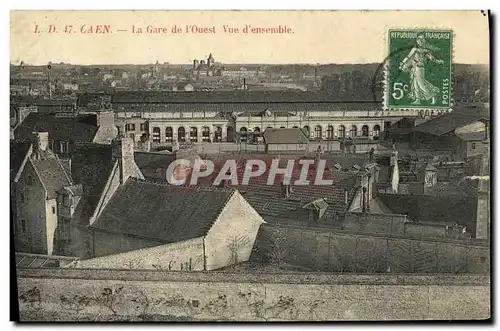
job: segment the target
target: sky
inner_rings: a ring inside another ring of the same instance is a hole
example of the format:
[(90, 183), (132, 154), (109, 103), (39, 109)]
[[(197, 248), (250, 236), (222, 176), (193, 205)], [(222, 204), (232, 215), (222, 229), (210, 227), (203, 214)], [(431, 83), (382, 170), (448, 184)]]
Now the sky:
[[(211, 52), (218, 63), (252, 63), (275, 64), (308, 63), (312, 64), (345, 63), (365, 63), (382, 62), (387, 55), (387, 29), (450, 29), (454, 31), (454, 63), (489, 64), (489, 31), (488, 18), (479, 11), (120, 11), (10, 11), (10, 50), (11, 64), (22, 62), (37, 65), (61, 62), (75, 64), (146, 64), (155, 62), (177, 64), (191, 63), (195, 59), (205, 59)], [(245, 25), (264, 28), (286, 26), (288, 33), (278, 34), (263, 34), (241, 33)], [(185, 30), (187, 25), (205, 28), (206, 33), (171, 33), (174, 25)], [(96, 25), (109, 25), (112, 33), (99, 34), (83, 32)], [(145, 34), (146, 26), (168, 29), (166, 34)], [(239, 29), (238, 33), (224, 33), (223, 25)], [(53, 25), (58, 32), (47, 33), (49, 25)], [(133, 25), (136, 32), (141, 27), (143, 34), (132, 33)]]

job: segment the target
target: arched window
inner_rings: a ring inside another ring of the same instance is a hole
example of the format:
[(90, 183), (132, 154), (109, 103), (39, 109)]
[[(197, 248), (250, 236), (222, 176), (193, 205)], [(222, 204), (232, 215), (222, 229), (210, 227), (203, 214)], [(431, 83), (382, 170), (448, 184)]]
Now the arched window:
[(210, 142), (210, 128), (206, 126), (204, 128), (203, 126), (202, 133), (202, 141), (205, 142)]
[(314, 130), (315, 132), (315, 138), (317, 139), (321, 139), (322, 137), (322, 127), (319, 125), (317, 125)]
[(362, 128), (362, 136), (364, 137), (368, 137), (369, 135), (369, 127), (367, 125), (363, 125)]
[[(256, 142), (254, 143), (258, 142), (258, 136), (256, 133), (253, 137), (253, 142)], [(259, 127), (255, 127), (253, 131), (256, 132), (260, 132), (260, 128)]]
[(222, 128), (218, 126), (217, 128), (216, 126), (214, 137), (215, 142), (219, 142), (222, 141)]
[(246, 127), (241, 127), (240, 130), (240, 141), (245, 142), (247, 141), (247, 131)]
[(198, 134), (197, 127), (191, 127), (190, 130), (190, 135), (189, 133), (190, 141), (192, 142), (196, 142), (194, 143), (198, 142)]
[(334, 137), (334, 127), (331, 125), (329, 125), (327, 129), (327, 138), (329, 139), (333, 139)]
[(379, 126), (378, 124), (373, 127), (373, 139), (377, 140), (378, 138), (379, 140), (380, 132), (380, 124)]
[(226, 138), (228, 142), (234, 142), (235, 140), (235, 132), (233, 127), (232, 126), (228, 126), (226, 130), (226, 132), (227, 138)]
[(185, 142), (185, 140), (186, 132), (184, 127), (179, 127), (178, 130), (178, 142)]
[(338, 137), (341, 138), (345, 138), (345, 127), (344, 125), (340, 125), (338, 131)]
[(356, 125), (352, 125), (352, 126), (350, 130), (350, 136), (352, 137), (356, 137), (357, 135), (357, 129)]
[(153, 142), (158, 143), (160, 143), (160, 128), (158, 127), (153, 127), (152, 138)]
[[(166, 127), (165, 133), (166, 141), (167, 142), (172, 142), (173, 138), (173, 131), (172, 127)], [(154, 128), (153, 130), (153, 137), (154, 135)], [(154, 137), (153, 140), (154, 142)]]

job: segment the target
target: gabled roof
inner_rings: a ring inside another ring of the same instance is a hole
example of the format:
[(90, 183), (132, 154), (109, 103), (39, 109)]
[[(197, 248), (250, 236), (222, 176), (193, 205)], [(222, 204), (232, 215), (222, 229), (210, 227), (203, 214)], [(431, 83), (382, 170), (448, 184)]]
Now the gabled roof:
[(192, 186), (183, 186), (167, 185), (145, 181), (133, 178), (129, 178), (126, 183), (117, 190), (97, 220), (92, 226), (92, 228), (161, 241), (166, 243), (182, 241), (206, 235), (235, 191), (234, 189), (203, 188)]
[(263, 132), (264, 139), (267, 144), (307, 144), (309, 141), (308, 135), (300, 128), (268, 128)]
[(111, 174), (114, 166), (112, 158), (112, 145), (88, 144), (78, 146), (71, 156), (72, 162), (71, 171), (72, 169), (72, 177), (74, 182), (83, 185), (83, 196), (84, 200), (79, 203), (79, 207), (85, 209), (80, 211), (86, 216), (90, 217), (95, 210), (102, 194), (107, 181)]
[(425, 133), (437, 136), (445, 135), (461, 127), (476, 121), (484, 119), (484, 117), (480, 115), (468, 115), (460, 113), (452, 112), (430, 120), (419, 125), (410, 130), (410, 132), (418, 132)]
[(31, 158), (31, 162), (39, 178), (43, 185), (46, 190), (48, 199), (55, 199), (57, 196), (57, 192), (64, 188), (66, 186), (72, 185), (69, 175), (65, 171), (61, 163), (57, 157), (54, 154), (52, 157), (39, 159)]
[(28, 142), (22, 142), (10, 141), (10, 169), (11, 181), (14, 179), (27, 156), (27, 154), (32, 144)]
[(14, 131), (14, 136), (16, 140), (25, 141), (31, 141), (34, 132), (48, 132), (50, 140), (57, 140), (81, 142), (91, 142), (94, 138), (98, 129), (97, 125), (91, 124), (94, 120), (93, 115), (76, 117), (58, 117), (52, 114), (30, 113), (26, 118)]

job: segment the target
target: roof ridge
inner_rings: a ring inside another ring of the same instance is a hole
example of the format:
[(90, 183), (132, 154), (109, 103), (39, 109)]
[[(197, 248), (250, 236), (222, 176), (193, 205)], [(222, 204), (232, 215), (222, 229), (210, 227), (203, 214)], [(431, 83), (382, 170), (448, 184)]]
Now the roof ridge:
[(227, 192), (231, 192), (236, 191), (236, 189), (231, 187), (231, 188), (211, 186), (203, 186), (186, 184), (180, 185), (173, 185), (169, 183), (166, 181), (150, 179), (142, 179), (134, 177), (129, 177), (129, 180), (132, 180), (137, 182), (141, 182), (149, 184), (153, 184), (158, 186), (171, 187), (176, 187), (189, 188), (193, 190), (204, 191)]
[(59, 165), (70, 185), (70, 186), (73, 185), (73, 181), (72, 179), (66, 171), (64, 166), (63, 166), (61, 161), (58, 155), (54, 153), (54, 154)]

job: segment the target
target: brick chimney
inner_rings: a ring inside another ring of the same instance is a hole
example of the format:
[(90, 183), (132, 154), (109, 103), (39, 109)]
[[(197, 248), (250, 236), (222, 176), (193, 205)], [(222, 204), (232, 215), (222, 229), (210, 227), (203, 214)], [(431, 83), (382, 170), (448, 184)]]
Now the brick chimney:
[(97, 113), (97, 119), (98, 131), (95, 138), (94, 137), (94, 142), (99, 143), (108, 144), (114, 139), (118, 136), (118, 130), (115, 125), (115, 119), (113, 111), (102, 111)]
[(112, 152), (113, 160), (118, 160), (119, 164), (120, 178), (120, 182), (121, 184), (125, 183), (127, 179), (135, 174), (137, 167), (135, 163), (134, 156), (134, 143), (132, 138), (123, 135), (119, 136), (112, 142), (113, 148)]
[(33, 132), (34, 138), (33, 149), (33, 153), (36, 158), (39, 158), (41, 155), (41, 153), (46, 152), (49, 148), (49, 136), (48, 132)]

